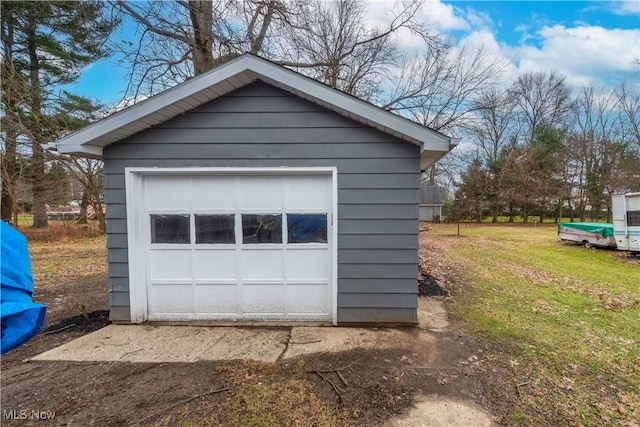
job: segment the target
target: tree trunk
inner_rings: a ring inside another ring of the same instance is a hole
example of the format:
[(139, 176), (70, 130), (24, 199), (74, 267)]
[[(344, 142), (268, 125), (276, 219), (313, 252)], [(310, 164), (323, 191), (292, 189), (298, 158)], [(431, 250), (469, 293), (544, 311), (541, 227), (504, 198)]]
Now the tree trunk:
[(99, 229), (101, 233), (105, 233), (106, 231), (106, 221), (101, 202), (100, 203), (99, 199), (96, 200), (92, 198), (92, 206), (93, 206), (96, 217), (96, 219), (98, 222)]
[(45, 202), (46, 195), (45, 170), (44, 152), (41, 144), (43, 136), (43, 123), (41, 123), (41, 106), (40, 65), (37, 50), (37, 41), (36, 28), (38, 24), (38, 17), (37, 8), (34, 8), (29, 15), (29, 26), (27, 30), (27, 35), (28, 39), (27, 43), (30, 65), (29, 69), (30, 73), (31, 95), (30, 103), (31, 111), (31, 118), (32, 122), (30, 136), (32, 148), (32, 161), (31, 165), (32, 171), (32, 180), (34, 228), (46, 228), (48, 224)]
[(613, 222), (612, 215), (612, 195), (613, 195), (610, 191), (605, 201), (606, 207), (607, 216), (607, 220), (608, 224)]
[(0, 202), (0, 218), (8, 223), (13, 223), (13, 216), (15, 209), (15, 187), (13, 179), (13, 175), (11, 165), (15, 159), (15, 155), (12, 159), (7, 153), (2, 158), (1, 167), (2, 169), (1, 174), (1, 190), (2, 192)]
[(428, 185), (432, 186), (435, 185), (435, 177), (437, 172), (435, 163), (425, 172), (427, 174), (428, 180)]
[(32, 168), (33, 215), (34, 219), (33, 228), (44, 228), (48, 227), (48, 220), (45, 203), (45, 200), (47, 193), (45, 178), (44, 152), (40, 144), (34, 141), (33, 143)]
[(210, 0), (189, 0), (189, 8), (190, 18), (194, 32), (193, 49), (192, 47), (194, 70), (195, 75), (199, 75), (212, 69), (214, 65), (213, 50), (213, 31), (212, 27), (213, 13), (213, 2)]
[(85, 191), (89, 191), (90, 194), (88, 196), (92, 206), (93, 206), (97, 221), (99, 225), (99, 229), (102, 233), (106, 232), (106, 221), (104, 213), (102, 208), (102, 204), (100, 200), (100, 195), (98, 190), (93, 180), (90, 179), (87, 184)]
[(2, 41), (4, 50), (4, 55), (1, 68), (2, 74), (2, 92), (5, 117), (3, 128), (5, 135), (5, 151), (1, 163), (1, 183), (0, 218), (10, 224), (15, 220), (13, 215), (16, 211), (15, 188), (15, 181), (18, 171), (16, 159), (17, 143), (15, 109), (14, 83), (15, 71), (13, 60), (13, 40), (14, 36), (13, 25), (14, 14), (11, 8), (11, 3), (4, 3), (1, 17), (3, 33)]
[(563, 208), (563, 204), (564, 200), (559, 200), (558, 203), (558, 207), (556, 217), (554, 223), (557, 223), (561, 221), (562, 220)]
[(82, 197), (80, 205), (80, 210), (79, 217), (77, 221), (78, 224), (86, 224), (88, 223), (87, 218), (87, 208), (89, 204), (89, 198), (88, 194), (86, 190), (84, 190), (82, 194)]
[(570, 198), (568, 201), (568, 206), (570, 217), (570, 222), (572, 222), (572, 224), (575, 220), (575, 216), (574, 207), (572, 202)]
[[(251, 48), (250, 53), (257, 54), (262, 50), (262, 46), (268, 29), (272, 21), (276, 6), (276, 1), (272, 0), (265, 4), (260, 5), (255, 12), (248, 30), (248, 35), (250, 40)], [(263, 18), (260, 30), (257, 36), (254, 34), (255, 30), (255, 26), (258, 16), (263, 13), (266, 7), (266, 10), (263, 15)]]

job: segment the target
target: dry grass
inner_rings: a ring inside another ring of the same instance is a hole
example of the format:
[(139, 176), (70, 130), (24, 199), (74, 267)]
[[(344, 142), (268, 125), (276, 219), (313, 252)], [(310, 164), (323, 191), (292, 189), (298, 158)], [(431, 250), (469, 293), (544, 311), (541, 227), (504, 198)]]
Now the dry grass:
[(155, 423), (154, 427), (185, 426), (240, 426), (244, 427), (281, 426), (307, 426), (330, 427), (338, 425), (353, 425), (346, 412), (316, 395), (317, 386), (311, 381), (312, 375), (305, 371), (304, 361), (300, 361), (292, 365), (275, 365), (252, 362), (246, 362), (239, 366), (235, 364), (223, 364), (217, 368), (218, 373), (226, 378), (228, 390), (221, 391), (217, 398), (213, 399), (209, 396), (203, 396), (178, 407)]
[(31, 256), (35, 284), (39, 288), (54, 288), (80, 280), (85, 281), (105, 277), (107, 273), (106, 236), (99, 236), (86, 238), (65, 238), (54, 241), (46, 241), (38, 240), (29, 242), (29, 249)]
[(100, 233), (96, 222), (92, 221), (88, 224), (77, 224), (73, 221), (49, 221), (48, 228), (38, 229), (31, 227), (33, 217), (29, 215), (20, 215), (18, 230), (27, 237), (35, 283), (38, 288), (51, 288), (77, 281), (90, 280), (100, 277), (107, 277), (106, 235)]
[(61, 241), (95, 237), (103, 235), (98, 228), (97, 222), (91, 221), (87, 224), (76, 224), (75, 221), (49, 221), (49, 226), (46, 228), (37, 229), (30, 226), (20, 225), (18, 228), (27, 238), (31, 242), (57, 242)]

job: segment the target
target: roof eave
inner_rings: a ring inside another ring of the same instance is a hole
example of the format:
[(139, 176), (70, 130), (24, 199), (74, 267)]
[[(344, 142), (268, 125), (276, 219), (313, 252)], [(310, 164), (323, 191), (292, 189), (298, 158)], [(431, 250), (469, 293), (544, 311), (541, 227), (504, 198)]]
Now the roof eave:
[(91, 158), (101, 159), (103, 154), (103, 149), (104, 148), (86, 144), (68, 144), (60, 145), (56, 144), (53, 148), (60, 154), (65, 154), (82, 157)]
[[(218, 78), (213, 82), (209, 81), (208, 74), (204, 74), (193, 78), (188, 81), (142, 101), (130, 107), (120, 111), (60, 139), (56, 143), (59, 153), (68, 150), (60, 147), (67, 145), (76, 147), (88, 144), (93, 141), (95, 145), (105, 146), (130, 135), (125, 133), (122, 137), (118, 137), (118, 130), (137, 124), (138, 130), (130, 133), (132, 134), (161, 123), (196, 107), (191, 104), (179, 109), (176, 105), (208, 89), (216, 95), (205, 101), (200, 101), (200, 105), (236, 89), (231, 84), (225, 88), (215, 86), (235, 77), (240, 84), (238, 88), (250, 83), (256, 79), (247, 79), (242, 73), (249, 68), (245, 63), (248, 57), (239, 57), (216, 68), (215, 71)], [(149, 119), (154, 116), (162, 116), (164, 112), (169, 113), (162, 119), (161, 117)], [(165, 111), (171, 107), (173, 111)]]
[(381, 109), (360, 99), (331, 88), (322, 83), (280, 66), (257, 56), (246, 54), (228, 62), (209, 72), (196, 77), (101, 120), (58, 140), (56, 144), (58, 152), (93, 157), (101, 156), (103, 147), (170, 119), (189, 110), (226, 94), (259, 79), (338, 113), (351, 119), (417, 145), (424, 151), (436, 151), (445, 154), (451, 149), (452, 138), (402, 117)]

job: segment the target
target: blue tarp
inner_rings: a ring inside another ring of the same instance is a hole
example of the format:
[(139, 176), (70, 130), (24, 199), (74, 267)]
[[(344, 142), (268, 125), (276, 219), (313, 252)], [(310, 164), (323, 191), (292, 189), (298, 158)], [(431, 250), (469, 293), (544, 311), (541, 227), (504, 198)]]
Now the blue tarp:
[(1, 328), (1, 354), (4, 354), (28, 341), (40, 330), (44, 322), (46, 310), (46, 306), (32, 302), (34, 284), (27, 244), (25, 237), (3, 221), (0, 221), (0, 239), (1, 243), (0, 260), (0, 306)]
[(287, 226), (292, 239), (295, 242), (305, 242), (315, 236), (324, 231), (326, 235), (327, 223), (327, 218), (326, 214), (287, 214), (288, 223)]

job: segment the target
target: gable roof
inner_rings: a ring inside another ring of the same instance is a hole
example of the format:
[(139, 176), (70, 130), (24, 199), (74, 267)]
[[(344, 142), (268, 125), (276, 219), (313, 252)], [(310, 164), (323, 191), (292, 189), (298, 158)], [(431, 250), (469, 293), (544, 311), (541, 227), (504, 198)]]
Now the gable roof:
[(421, 153), (421, 169), (425, 169), (455, 146), (457, 140), (397, 115), (260, 57), (250, 54), (245, 54), (191, 79), (61, 138), (54, 143), (57, 152), (87, 157), (101, 157), (104, 147), (146, 129), (164, 122), (183, 113), (256, 81), (260, 80), (347, 117), (355, 121), (372, 127), (398, 138), (419, 145)]

